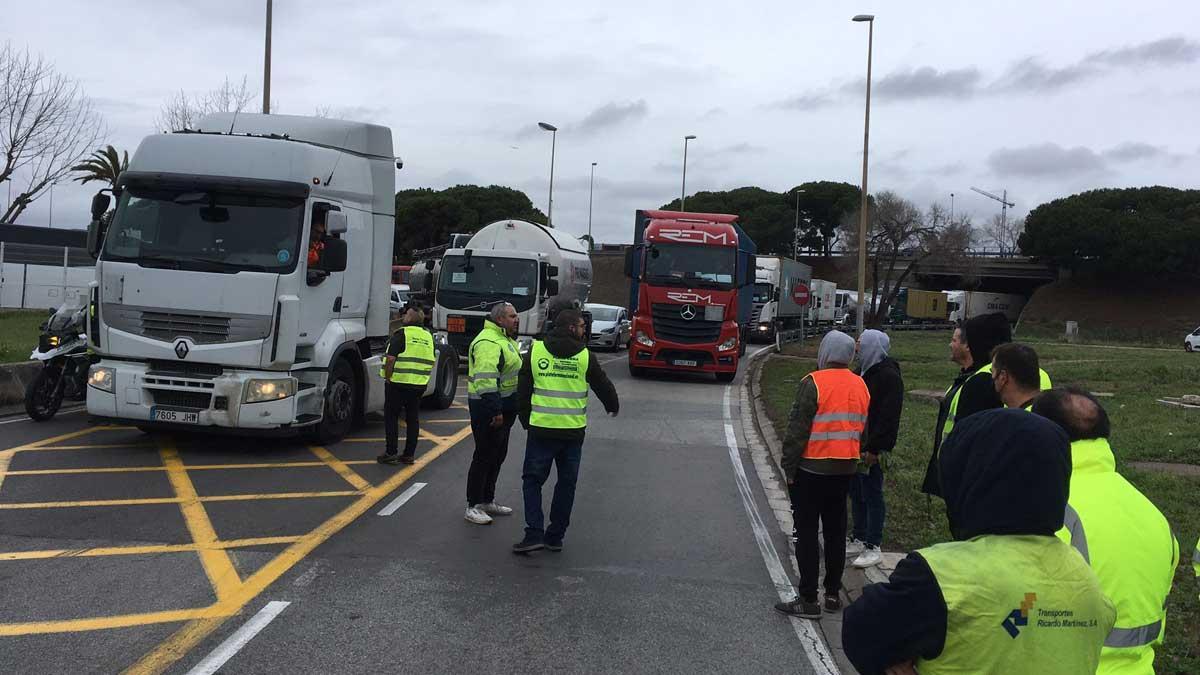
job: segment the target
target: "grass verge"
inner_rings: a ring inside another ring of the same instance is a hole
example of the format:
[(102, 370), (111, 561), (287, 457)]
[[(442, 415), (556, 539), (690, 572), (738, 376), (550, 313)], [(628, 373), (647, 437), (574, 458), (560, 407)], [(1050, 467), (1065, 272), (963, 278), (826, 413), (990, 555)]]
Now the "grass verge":
[(44, 310), (0, 310), (0, 363), (9, 363), (29, 360), (29, 355), (38, 345), (39, 327), (45, 320), (48, 313)]
[[(1080, 345), (1038, 344), (1037, 349), (1045, 368), (1056, 384), (1073, 384), (1113, 396), (1103, 398), (1113, 423), (1113, 447), (1118, 459), (1118, 470), (1149, 497), (1168, 518), (1180, 541), (1181, 559), (1168, 605), (1167, 637), (1155, 664), (1159, 673), (1200, 673), (1200, 599), (1200, 584), (1193, 577), (1190, 557), (1200, 535), (1200, 512), (1195, 505), (1200, 489), (1200, 478), (1136, 470), (1124, 466), (1131, 459), (1200, 465), (1200, 412), (1174, 410), (1155, 403), (1156, 397), (1200, 393), (1200, 354), (1137, 349), (1118, 349)], [(884, 549), (904, 552), (950, 539), (943, 503), (919, 492), (931, 450), (938, 407), (935, 401), (908, 395), (905, 401), (897, 447), (885, 464), (887, 510)], [(893, 333), (891, 354), (900, 362), (907, 390), (945, 390), (957, 370), (948, 360), (948, 334)], [(768, 415), (781, 437), (799, 381), (815, 367), (816, 341), (804, 346), (790, 346), (782, 356), (773, 357), (761, 376), (762, 392)]]

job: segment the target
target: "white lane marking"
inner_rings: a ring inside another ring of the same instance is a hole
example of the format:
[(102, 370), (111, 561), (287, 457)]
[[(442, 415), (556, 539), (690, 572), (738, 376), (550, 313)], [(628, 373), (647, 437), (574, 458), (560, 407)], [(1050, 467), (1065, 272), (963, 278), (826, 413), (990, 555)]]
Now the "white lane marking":
[[(778, 595), (781, 601), (791, 601), (795, 596), (794, 589), (754, 500), (739, 452), (732, 419), (730, 400), (731, 385), (726, 387), (723, 399), (724, 428), (729, 456), (734, 469), (737, 486), (753, 530), (758, 546)], [(809, 661), (815, 672), (836, 675), (839, 670), (821, 635), (812, 621), (791, 617), (790, 621)]]
[[(13, 424), (13, 423), (34, 421), (27, 416), (14, 419), (0, 421), (0, 425)], [(86, 407), (81, 407), (65, 410), (60, 410), (56, 415), (64, 415), (73, 414), (86, 411)]]
[(212, 651), (208, 656), (189, 671), (187, 675), (211, 675), (215, 673), (223, 666), (291, 603), (284, 601), (271, 601), (252, 617), (249, 621)]
[(415, 483), (398, 496), (378, 513), (379, 516), (388, 516), (394, 513), (421, 490), (427, 483)]

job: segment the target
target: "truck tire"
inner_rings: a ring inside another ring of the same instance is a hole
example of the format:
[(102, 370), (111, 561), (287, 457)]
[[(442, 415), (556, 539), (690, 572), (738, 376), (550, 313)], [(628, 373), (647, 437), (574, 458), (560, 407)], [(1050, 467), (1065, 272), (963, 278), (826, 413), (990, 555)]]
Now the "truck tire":
[(735, 379), (736, 375), (736, 371), (732, 372), (720, 372), (716, 373), (716, 377), (719, 382), (727, 383), (731, 382)]
[(439, 410), (448, 409), (453, 403), (457, 393), (458, 381), (458, 357), (452, 348), (442, 347), (434, 375), (436, 382), (434, 392), (423, 400), (426, 407)]
[(347, 359), (339, 358), (330, 370), (328, 383), (325, 391), (322, 421), (315, 427), (315, 437), (320, 444), (330, 444), (341, 440), (349, 431), (353, 422), (356, 410), (360, 408), (359, 400), (361, 395), (359, 386), (353, 369)]

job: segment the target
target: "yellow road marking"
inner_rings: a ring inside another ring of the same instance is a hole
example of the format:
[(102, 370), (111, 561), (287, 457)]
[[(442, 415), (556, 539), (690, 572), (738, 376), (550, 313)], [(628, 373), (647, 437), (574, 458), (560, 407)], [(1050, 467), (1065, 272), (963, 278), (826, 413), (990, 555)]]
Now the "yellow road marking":
[(257, 546), (295, 543), (301, 536), (279, 536), (218, 541), (207, 544), (194, 543), (132, 546), (120, 547), (99, 547), (80, 549), (41, 550), (0, 553), (0, 561), (49, 559), (56, 558), (91, 557), (172, 553), (185, 553), (213, 549), (230, 549)]
[(138, 626), (151, 624), (198, 620), (211, 616), (214, 612), (213, 607), (196, 609), (173, 610), (103, 617), (6, 624), (0, 624), (0, 637), (40, 634), (87, 631)]
[[(377, 442), (385, 442), (387, 437), (361, 437), (359, 438), (346, 438), (341, 442), (348, 443)], [(435, 435), (423, 429), (419, 433), (421, 438), (438, 443), (445, 441), (448, 437)]]
[(195, 618), (125, 671), (126, 675), (159, 674), (177, 661), (223, 623), (223, 618), (236, 613), (312, 551), (388, 495), (431, 462), (470, 434), (470, 427), (465, 427), (439, 445), (423, 454), (415, 463), (398, 472), (386, 481), (366, 492), (356, 501), (290, 546), (256, 572), (234, 591), (233, 596), (210, 607), (212, 614)]
[(318, 446), (310, 446), (310, 451), (312, 452), (333, 470), (341, 476), (349, 483), (358, 490), (363, 491), (368, 490), (372, 487), (370, 483), (357, 474), (344, 462), (330, 453), (326, 448)]
[(87, 428), (22, 445), (9, 448), (6, 451), (17, 451), (40, 448), (44, 446), (58, 442), (68, 440), (92, 433), (97, 430), (92, 427)]
[[(28, 509), (90, 507), (180, 504), (187, 500), (176, 497), (164, 497), (162, 498), (151, 498), (49, 502), (5, 503), (0, 504), (0, 510), (17, 510)], [(217, 495), (197, 497), (196, 501), (204, 503), (211, 502), (244, 501), (359, 496), (363, 491), (335, 491)]]
[(138, 442), (103, 444), (76, 444), (56, 446), (45, 446), (18, 448), (15, 450), (24, 451), (49, 451), (72, 450), (127, 449), (153, 449), (155, 445), (151, 442), (137, 441)]
[[(219, 540), (214, 528), (173, 442), (168, 439), (162, 442), (159, 451), (173, 490), (180, 499), (180, 508), (190, 535), (195, 543), (204, 546)], [(227, 551), (219, 549), (201, 549), (197, 553), (219, 601), (228, 598), (241, 580)]]
[[(163, 472), (167, 470), (164, 466), (141, 466), (139, 467), (119, 467), (21, 470), (7, 472), (9, 476), (67, 475), (76, 474)], [(299, 461), (293, 462), (230, 464), (198, 465), (187, 465), (188, 472), (214, 470), (294, 468), (326, 467), (327, 463), (320, 461)], [(353, 465), (376, 464), (376, 460), (343, 460), (344, 465)]]
[(0, 451), (0, 487), (2, 487), (3, 482), (8, 472), (8, 468), (15, 451), (11, 450)]

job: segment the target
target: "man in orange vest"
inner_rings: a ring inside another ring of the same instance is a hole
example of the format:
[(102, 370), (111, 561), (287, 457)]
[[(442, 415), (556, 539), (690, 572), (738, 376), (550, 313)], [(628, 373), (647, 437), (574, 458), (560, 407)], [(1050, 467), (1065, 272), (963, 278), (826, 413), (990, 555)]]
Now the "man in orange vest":
[(791, 616), (819, 619), (823, 610), (817, 602), (819, 562), (818, 529), (823, 532), (825, 565), (825, 611), (836, 612), (841, 609), (840, 593), (846, 552), (847, 498), (850, 484), (860, 458), (861, 438), (866, 424), (870, 395), (863, 379), (847, 369), (856, 352), (856, 340), (844, 333), (833, 331), (825, 336), (819, 347), (817, 369), (802, 380), (791, 412), (783, 446), (782, 468), (788, 484), (794, 523), (795, 550), (800, 574), (797, 596), (793, 601), (777, 603), (775, 609)]

